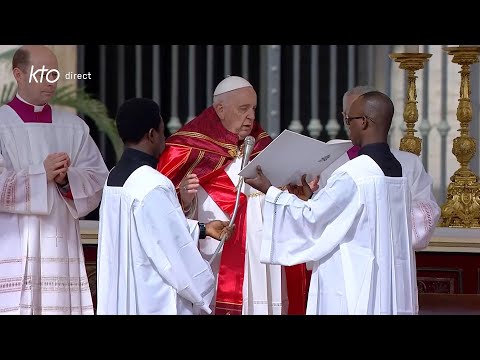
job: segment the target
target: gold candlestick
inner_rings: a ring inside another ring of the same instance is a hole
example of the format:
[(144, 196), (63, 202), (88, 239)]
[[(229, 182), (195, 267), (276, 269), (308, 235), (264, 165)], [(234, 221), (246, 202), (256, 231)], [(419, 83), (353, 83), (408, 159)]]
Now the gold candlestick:
[(413, 135), (417, 130), (414, 129), (416, 121), (418, 120), (418, 113), (416, 97), (416, 78), (415, 73), (416, 71), (424, 68), (424, 65), (432, 55), (427, 53), (394, 53), (389, 55), (389, 57), (399, 63), (400, 63), (399, 68), (407, 71), (408, 80), (407, 97), (403, 114), (407, 129), (405, 134), (400, 141), (400, 150), (407, 151), (415, 154), (418, 156), (421, 152), (421, 145), (422, 139)]
[(450, 179), (453, 183), (449, 183), (446, 202), (441, 208), (441, 214), (439, 226), (444, 227), (480, 228), (480, 187), (478, 176), (470, 170), (468, 166), (476, 151), (476, 140), (469, 135), (469, 124), (472, 119), (472, 106), (470, 98), (470, 66), (474, 63), (479, 62), (478, 57), (480, 50), (479, 46), (446, 47), (442, 50), (453, 56), (452, 62), (461, 65), (461, 80), (459, 104), (457, 108), (457, 119), (460, 123), (460, 136), (455, 138), (453, 141), (452, 153), (456, 156), (457, 160), (460, 164), (460, 168), (456, 171)]

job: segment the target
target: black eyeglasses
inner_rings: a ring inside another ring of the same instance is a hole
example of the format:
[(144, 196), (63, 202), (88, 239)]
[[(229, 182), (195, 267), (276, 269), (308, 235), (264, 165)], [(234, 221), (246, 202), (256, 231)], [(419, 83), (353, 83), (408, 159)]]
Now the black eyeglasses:
[(351, 117), (342, 112), (342, 114), (344, 121), (347, 126), (350, 126), (351, 121), (357, 119), (367, 119), (371, 121), (372, 123), (376, 123), (371, 118), (365, 115), (361, 116), (357, 116)]

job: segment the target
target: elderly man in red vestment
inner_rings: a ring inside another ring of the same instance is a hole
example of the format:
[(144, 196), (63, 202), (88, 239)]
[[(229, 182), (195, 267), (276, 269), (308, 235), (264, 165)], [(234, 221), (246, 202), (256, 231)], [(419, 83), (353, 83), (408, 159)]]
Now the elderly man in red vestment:
[[(266, 147), (273, 140), (254, 119), (257, 103), (257, 95), (252, 85), (245, 79), (237, 76), (229, 76), (220, 82), (214, 91), (213, 104), (167, 139), (166, 149), (160, 158), (158, 170), (171, 179), (177, 190), (186, 215), (204, 222), (213, 219), (228, 220), (233, 213), (243, 152), (244, 137), (251, 135), (256, 139), (250, 160)], [(240, 204), (235, 222), (236, 227), (229, 241), (225, 243), (222, 250), (212, 263), (212, 269), (217, 277), (217, 290), (216, 297), (211, 305), (215, 314), (286, 314), (288, 310), (288, 300), (284, 267), (260, 263), (259, 257), (263, 228), (262, 209), (265, 196), (244, 183), (241, 190)], [(200, 245), (200, 249), (205, 259), (209, 260), (219, 244), (217, 240), (206, 238)], [(307, 284), (293, 281), (289, 286), (289, 292), (305, 291)]]

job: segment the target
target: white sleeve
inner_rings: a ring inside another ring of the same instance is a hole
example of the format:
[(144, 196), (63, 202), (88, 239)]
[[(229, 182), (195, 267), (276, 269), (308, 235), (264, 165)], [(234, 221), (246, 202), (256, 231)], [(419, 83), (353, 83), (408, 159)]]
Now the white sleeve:
[(432, 187), (433, 181), (430, 175), (426, 172), (419, 158), (416, 160), (414, 171), (414, 176), (411, 188), (412, 198), (412, 206), (411, 210), (412, 214), (412, 243), (414, 250), (420, 250), (427, 247), (435, 229), (439, 219), (441, 211), (432, 193)]
[(73, 216), (77, 218), (85, 216), (98, 207), (101, 198), (103, 187), (108, 176), (108, 170), (101, 154), (97, 146), (87, 131), (84, 135), (83, 142), (75, 159), (71, 159), (71, 164), (67, 172), (68, 179), (73, 201), (63, 196)]
[[(261, 262), (289, 266), (318, 260), (331, 253), (343, 239), (342, 231), (348, 231), (349, 224), (353, 223), (354, 219), (357, 215), (357, 204), (354, 200), (357, 189), (355, 182), (348, 174), (342, 172), (331, 177), (325, 188), (316, 193), (312, 199), (304, 201), (292, 194), (280, 190), (271, 186), (266, 195), (264, 211), (264, 235), (260, 256)], [(322, 237), (328, 225), (338, 218), (342, 220), (346, 230), (337, 230), (334, 237), (330, 231)]]
[(161, 276), (177, 291), (178, 295), (191, 302), (197, 307), (208, 313), (212, 312), (209, 306), (214, 294), (215, 284), (215, 278), (209, 265), (202, 257), (197, 247), (198, 235), (196, 240), (192, 238), (191, 230), (181, 210), (177, 209), (177, 204), (173, 204), (166, 193), (167, 189), (159, 187), (152, 191), (144, 200), (143, 205), (136, 213), (135, 218), (140, 240), (146, 253)]
[(48, 215), (50, 207), (48, 203), (48, 191), (46, 172), (43, 163), (29, 166), (28, 168), (17, 171), (7, 168), (6, 161), (0, 152), (0, 212), (34, 215)]

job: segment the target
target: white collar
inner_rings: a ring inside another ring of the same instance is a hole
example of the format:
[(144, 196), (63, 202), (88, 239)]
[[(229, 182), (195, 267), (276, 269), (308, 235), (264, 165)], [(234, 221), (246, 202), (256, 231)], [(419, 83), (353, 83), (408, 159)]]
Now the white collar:
[(47, 104), (41, 105), (35, 105), (30, 103), (25, 100), (17, 93), (16, 96), (18, 99), (25, 103), (34, 107), (34, 112), (41, 112), (45, 106)]

